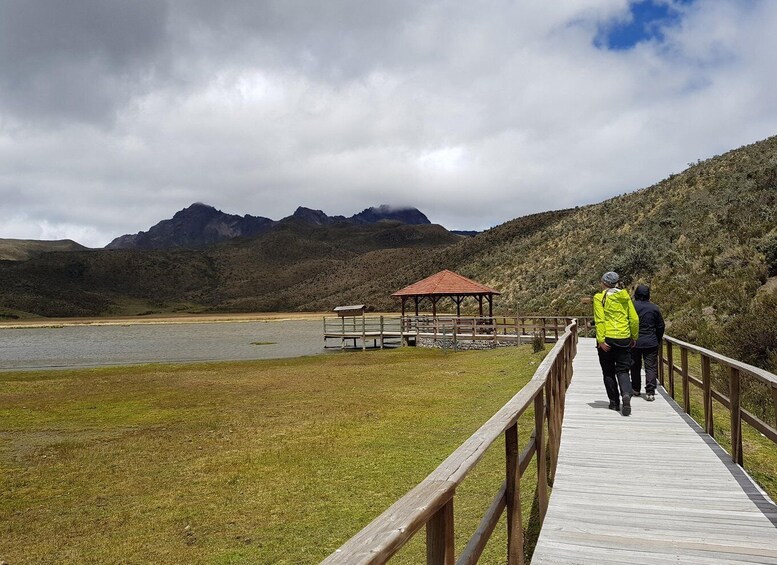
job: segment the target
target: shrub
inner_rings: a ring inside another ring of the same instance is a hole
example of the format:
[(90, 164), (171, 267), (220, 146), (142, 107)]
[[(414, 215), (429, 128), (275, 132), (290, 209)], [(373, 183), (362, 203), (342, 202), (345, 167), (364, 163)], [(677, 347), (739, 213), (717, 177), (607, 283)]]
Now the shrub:
[(733, 316), (726, 326), (726, 348), (729, 355), (749, 364), (754, 365), (773, 372), (777, 371), (777, 326), (774, 322), (777, 318), (777, 291), (755, 298), (746, 311)]
[(769, 276), (773, 276), (777, 275), (777, 232), (773, 231), (765, 236), (758, 242), (756, 246), (759, 252), (763, 253)]

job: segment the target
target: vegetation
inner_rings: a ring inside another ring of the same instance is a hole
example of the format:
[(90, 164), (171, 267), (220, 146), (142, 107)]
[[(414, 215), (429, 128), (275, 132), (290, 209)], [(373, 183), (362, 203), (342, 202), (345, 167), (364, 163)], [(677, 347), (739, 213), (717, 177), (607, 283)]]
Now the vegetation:
[[(495, 308), (496, 314), (590, 314), (590, 306), (580, 300), (593, 294), (603, 271), (618, 270), (627, 284), (647, 283), (670, 323), (670, 334), (740, 358), (749, 355), (749, 342), (733, 335), (776, 313), (775, 301), (767, 298), (777, 287), (777, 136), (698, 163), (648, 188), (585, 207), (533, 215), (510, 221), (472, 238), (460, 238), (437, 226), (413, 226), (387, 222), (370, 225), (314, 226), (293, 222), (258, 238), (226, 243), (196, 250), (154, 251), (117, 250), (48, 254), (18, 263), (0, 263), (0, 278), (11, 282), (0, 289), (0, 316), (32, 314), (55, 316), (126, 314), (129, 303), (139, 312), (192, 311), (326, 311), (340, 304), (365, 303), (378, 311), (398, 308), (390, 293), (447, 267), (502, 291)], [(762, 343), (755, 360), (765, 368), (776, 371), (773, 335), (763, 331), (754, 336)]]
[[(268, 361), (15, 373), (0, 373), (0, 507), (0, 559), (15, 564), (137, 562), (170, 563), (316, 563), (330, 553), (421, 480), (527, 382), (543, 357), (528, 346), (451, 354), (415, 348)], [(496, 445), (457, 493), (457, 541), (460, 551), (504, 477), (504, 445)], [(402, 551), (398, 563), (418, 563), (421, 541)], [(504, 551), (505, 536), (496, 536), (486, 562), (498, 562)], [(522, 445), (534, 421), (530, 413), (522, 418)], [(525, 523), (529, 523), (531, 496), (525, 495)], [(531, 475), (523, 483), (527, 493), (534, 492)]]

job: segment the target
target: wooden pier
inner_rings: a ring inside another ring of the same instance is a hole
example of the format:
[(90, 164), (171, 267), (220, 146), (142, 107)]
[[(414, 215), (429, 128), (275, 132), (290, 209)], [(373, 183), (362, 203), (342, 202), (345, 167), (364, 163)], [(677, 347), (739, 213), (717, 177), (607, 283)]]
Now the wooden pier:
[[(511, 317), (410, 316), (362, 316), (347, 317), (323, 317), (324, 348), (378, 348), (417, 345), (425, 340), (444, 348), (458, 349), (465, 348), (467, 343), (478, 342), (491, 345), (529, 343), (537, 336), (544, 342), (556, 342), (564, 332), (565, 327), (571, 322), (571, 318), (547, 316)], [(334, 340), (337, 345), (329, 345), (329, 340)]]

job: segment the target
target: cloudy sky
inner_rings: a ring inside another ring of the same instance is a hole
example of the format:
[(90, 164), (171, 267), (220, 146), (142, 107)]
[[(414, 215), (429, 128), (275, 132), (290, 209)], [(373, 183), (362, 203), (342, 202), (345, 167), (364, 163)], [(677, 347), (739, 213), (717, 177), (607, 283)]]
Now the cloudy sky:
[(118, 235), (144, 230), (193, 202), (202, 201), (230, 213), (283, 218), (299, 205), (348, 216), (374, 204), (413, 205), (450, 229), (483, 229), (529, 213), (589, 203), (648, 186), (695, 161), (777, 134), (777, 2), (770, 0), (275, 0), (1, 0), (0, 5), (0, 238), (73, 239), (88, 246), (102, 246)]

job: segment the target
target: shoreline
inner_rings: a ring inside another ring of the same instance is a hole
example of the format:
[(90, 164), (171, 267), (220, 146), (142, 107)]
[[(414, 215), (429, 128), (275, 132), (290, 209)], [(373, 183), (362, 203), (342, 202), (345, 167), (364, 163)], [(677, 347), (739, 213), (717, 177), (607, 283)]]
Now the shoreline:
[(39, 318), (16, 320), (6, 320), (0, 321), (0, 329), (47, 328), (53, 328), (79, 326), (115, 326), (144, 325), (181, 324), (212, 323), (267, 322), (321, 319), (326, 313), (291, 313), (269, 312), (264, 313), (206, 314), (197, 314), (134, 316), (66, 318)]
[[(0, 330), (5, 329), (55, 328), (81, 326), (116, 326), (213, 323), (269, 322), (310, 320), (321, 320), (325, 316), (335, 316), (333, 312), (260, 312), (262, 313), (202, 314), (181, 314), (136, 316), (65, 318), (39, 318), (15, 320), (0, 320)], [(394, 313), (374, 312), (369, 315), (399, 315)]]

